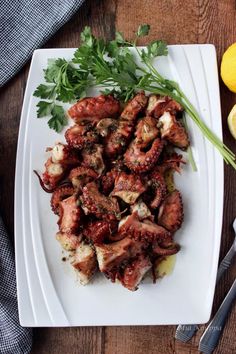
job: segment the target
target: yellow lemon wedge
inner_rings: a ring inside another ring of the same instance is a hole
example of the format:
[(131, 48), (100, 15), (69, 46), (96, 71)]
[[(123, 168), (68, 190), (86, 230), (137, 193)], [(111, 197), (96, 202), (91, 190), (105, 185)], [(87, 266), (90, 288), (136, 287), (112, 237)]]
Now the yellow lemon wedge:
[(236, 92), (236, 43), (234, 43), (226, 50), (222, 58), (221, 67), (221, 77), (226, 86), (233, 92)]
[(231, 133), (234, 138), (236, 139), (236, 104), (235, 104), (232, 109), (228, 116), (228, 126)]

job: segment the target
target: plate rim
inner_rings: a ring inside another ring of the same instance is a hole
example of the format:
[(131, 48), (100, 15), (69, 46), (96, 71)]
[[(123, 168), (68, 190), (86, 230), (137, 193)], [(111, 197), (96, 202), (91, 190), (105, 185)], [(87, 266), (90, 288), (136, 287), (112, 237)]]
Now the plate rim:
[[(46, 48), (42, 49), (36, 49), (33, 54), (27, 80), (22, 107), (17, 147), (15, 177), (15, 191), (14, 214), (14, 223), (15, 235), (14, 239), (15, 245), (16, 269), (18, 301), (18, 305), (20, 321), (21, 325), (26, 326), (36, 326), (26, 320), (25, 315), (22, 311), (22, 294), (20, 294), (19, 283), (22, 278), (21, 272), (22, 262), (20, 258), (20, 253), (22, 250), (22, 245), (20, 245), (20, 240), (18, 228), (19, 218), (19, 212), (22, 200), (22, 195), (18, 195), (21, 191), (21, 179), (23, 166), (22, 166), (21, 162), (23, 158), (23, 151), (20, 149), (25, 146), (24, 141), (24, 133), (27, 123), (28, 107), (32, 94), (29, 89), (34, 63), (36, 57), (41, 55), (41, 53), (48, 51), (67, 51), (69, 52), (77, 48)], [(224, 169), (223, 160), (221, 164), (217, 158), (216, 163), (221, 165), (221, 170), (218, 176), (221, 181), (221, 209), (219, 212), (219, 218), (218, 222), (220, 227), (218, 242), (215, 242), (215, 248), (214, 253), (218, 255), (213, 257), (213, 262), (212, 267), (214, 268), (214, 272), (212, 276), (214, 279), (214, 285), (216, 280), (217, 266), (219, 259), (219, 255), (222, 233), (223, 211), (224, 180)], [(211, 47), (215, 53), (215, 61), (216, 59), (216, 55), (215, 46), (212, 44), (178, 44), (167, 46), (170, 47), (201, 47)], [(198, 323), (204, 323), (208, 321), (210, 316), (213, 302), (213, 297), (215, 289), (215, 286), (211, 288), (211, 292), (209, 295), (210, 300), (207, 316), (204, 317), (202, 322)], [(219, 82), (218, 69), (217, 71), (217, 88), (217, 96), (219, 96), (218, 102), (221, 116)], [(222, 139), (222, 119), (218, 123), (220, 126), (220, 132), (217, 132), (218, 136)], [(115, 325), (117, 324), (109, 324), (109, 326)], [(216, 153), (214, 148), (214, 157)], [(95, 325), (91, 323), (91, 327)], [(143, 325), (142, 323), (135, 325)], [(63, 324), (59, 324), (60, 326), (64, 326)], [(42, 324), (43, 326), (48, 324)], [(68, 327), (68, 324), (64, 325)], [(128, 323), (123, 325), (129, 325)], [(83, 324), (78, 326), (84, 326)]]

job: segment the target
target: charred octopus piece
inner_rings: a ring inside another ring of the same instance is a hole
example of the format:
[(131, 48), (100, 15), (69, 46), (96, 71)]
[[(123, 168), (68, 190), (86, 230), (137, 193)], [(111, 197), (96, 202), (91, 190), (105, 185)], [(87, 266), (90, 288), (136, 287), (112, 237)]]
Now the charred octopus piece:
[(182, 106), (177, 102), (167, 96), (158, 96), (153, 94), (149, 96), (147, 109), (146, 110), (146, 114), (154, 117), (157, 118), (161, 117), (165, 112), (169, 112), (174, 115), (175, 115), (183, 110)]
[(70, 146), (74, 148), (81, 149), (84, 147), (96, 142), (98, 137), (97, 136), (96, 132), (94, 130), (90, 130), (92, 129), (91, 124), (75, 124), (75, 125), (71, 127), (65, 132), (65, 136), (66, 140), (69, 145)]
[(148, 100), (148, 98), (146, 97), (144, 92), (140, 92), (132, 99), (130, 100), (121, 114), (121, 117), (122, 119), (133, 123), (136, 119), (138, 114), (143, 111), (147, 104)]
[(59, 203), (59, 215), (60, 217), (58, 221), (59, 228), (61, 233), (64, 233), (73, 234), (77, 232), (82, 215), (82, 212), (78, 204), (78, 200), (76, 196), (74, 195), (73, 195), (63, 200)]
[(116, 130), (118, 126), (118, 121), (117, 119), (107, 118), (103, 118), (97, 123), (96, 128), (96, 132), (103, 137), (105, 137), (111, 132)]
[(147, 219), (140, 221), (136, 212), (124, 218), (120, 221), (118, 231), (122, 234), (124, 233), (128, 235), (135, 240), (143, 241), (146, 242), (151, 243), (155, 240), (159, 239), (163, 240), (167, 239), (170, 235), (169, 231), (168, 231), (163, 227)]
[(135, 134), (136, 138), (136, 142), (140, 147), (141, 148), (146, 148), (150, 142), (151, 143), (155, 138), (157, 138), (159, 134), (159, 130), (157, 127), (157, 121), (155, 118), (151, 117), (145, 117), (138, 122)]
[(162, 174), (156, 171), (155, 171), (151, 173), (150, 178), (148, 183), (154, 195), (154, 197), (150, 203), (150, 207), (153, 209), (159, 208), (158, 207), (163, 200), (166, 195), (167, 191), (165, 180)]
[(98, 187), (95, 182), (90, 182), (84, 187), (83, 187), (81, 199), (82, 203), (82, 207), (86, 215), (90, 214), (94, 214), (98, 218), (109, 220), (118, 220), (120, 217), (120, 212), (119, 205), (115, 197), (107, 197), (99, 192)]
[(121, 116), (118, 121), (118, 125), (116, 129), (108, 135), (105, 141), (105, 151), (106, 155), (110, 158), (114, 157), (123, 152), (129, 141), (134, 130), (134, 124), (138, 114), (144, 109), (147, 103), (147, 98), (143, 92), (137, 94), (134, 98), (130, 100), (125, 108), (121, 114)]
[(109, 95), (105, 96), (106, 95), (101, 95), (97, 97), (88, 97), (83, 99), (79, 101), (71, 107), (68, 111), (69, 116), (77, 123), (81, 118), (85, 118), (90, 117), (99, 118), (114, 117), (118, 115), (120, 110), (120, 104), (113, 96)]
[(74, 188), (69, 186), (60, 186), (62, 187), (58, 187), (53, 193), (51, 199), (51, 207), (53, 211), (55, 214), (59, 214), (59, 206), (61, 201), (71, 196), (74, 192)]
[(180, 192), (177, 190), (175, 190), (167, 196), (164, 200), (160, 207), (158, 217), (158, 223), (163, 226), (168, 230), (171, 232), (175, 232), (176, 231), (180, 228), (183, 221), (183, 207), (182, 198)]
[(157, 161), (162, 151), (164, 144), (164, 143), (161, 139), (157, 138), (152, 142), (152, 143), (148, 151), (142, 151), (141, 147), (140, 146), (135, 139), (129, 146), (125, 154), (124, 155), (124, 159), (125, 163), (129, 169), (137, 173), (140, 173), (149, 171), (153, 168)]
[(117, 223), (115, 222), (109, 222), (104, 220), (100, 220), (98, 221), (92, 221), (87, 224), (84, 228), (82, 233), (87, 239), (95, 244), (100, 244), (104, 242), (105, 240), (109, 240), (111, 235), (117, 231)]
[(74, 149), (67, 145), (61, 143), (57, 143), (53, 148), (47, 148), (47, 151), (51, 151), (52, 161), (54, 163), (60, 163), (64, 165), (72, 166), (78, 164), (79, 162), (78, 155), (76, 151)]
[(134, 240), (129, 237), (125, 237), (125, 238), (119, 241), (108, 244), (95, 245), (95, 249), (96, 251), (99, 268), (101, 272), (108, 272), (112, 269), (119, 269), (123, 262), (127, 261), (131, 258), (134, 257), (143, 252), (143, 244), (139, 242), (135, 242)]
[(74, 268), (78, 271), (79, 280), (82, 285), (86, 285), (90, 280), (96, 271), (97, 269), (97, 264), (96, 255), (94, 250), (91, 245), (81, 242), (76, 249), (71, 263)]
[(103, 193), (106, 195), (110, 194), (114, 187), (116, 177), (120, 173), (114, 169), (111, 169), (113, 170), (107, 172), (104, 176), (103, 175), (101, 179), (102, 189)]
[(45, 164), (45, 170), (42, 176), (42, 181), (40, 176), (36, 173), (43, 184), (48, 186), (51, 192), (57, 187), (59, 183), (64, 177), (69, 168), (72, 166), (79, 164), (79, 161), (77, 153), (74, 149), (72, 149), (67, 145), (61, 143), (57, 143), (53, 148), (47, 148), (46, 151), (51, 151), (51, 157), (49, 157)]
[(175, 171), (179, 173), (181, 172), (181, 163), (184, 164), (185, 164), (185, 160), (184, 162), (182, 155), (175, 153), (170, 154), (172, 155), (166, 155), (161, 163), (162, 164), (157, 165), (155, 169), (155, 171), (163, 175), (169, 170), (171, 170)]
[(49, 157), (45, 164), (45, 170), (42, 176), (43, 183), (48, 186), (49, 186), (49, 188), (53, 190), (54, 188), (58, 186), (59, 182), (63, 179), (67, 170), (67, 166), (60, 163), (59, 162), (55, 163), (52, 161), (52, 157)]
[(132, 213), (136, 213), (138, 217), (138, 219), (142, 221), (142, 220), (147, 219), (151, 219), (152, 222), (154, 218), (151, 213), (151, 212), (148, 208), (146, 204), (140, 199), (135, 204), (131, 206), (131, 209)]
[(134, 124), (124, 120), (120, 119), (117, 122), (117, 126), (115, 130), (111, 131), (111, 133), (106, 137), (105, 142), (105, 152), (108, 158), (112, 158), (122, 153), (127, 145), (134, 130)]
[(179, 244), (178, 244), (174, 242), (173, 241), (171, 237), (170, 238), (169, 242), (168, 240), (162, 242), (154, 241), (152, 245), (152, 250), (155, 256), (169, 256), (175, 254), (179, 252), (180, 248)]
[(135, 202), (139, 197), (146, 189), (142, 182), (141, 178), (137, 175), (131, 174), (129, 175), (124, 172), (120, 172), (115, 179), (115, 184), (114, 189), (111, 194), (113, 196), (119, 197), (124, 201), (129, 204), (134, 204)]
[(146, 273), (151, 269), (152, 265), (152, 264), (148, 256), (142, 254), (139, 256), (129, 264), (127, 265), (122, 273), (123, 274), (118, 273), (118, 278), (121, 282), (122, 285), (126, 288), (132, 291), (138, 290), (138, 286), (141, 281)]
[(115, 182), (116, 177), (121, 173), (127, 171), (127, 167), (124, 164), (124, 163), (123, 159), (118, 160), (114, 159), (116, 160), (111, 161), (111, 170), (109, 171), (101, 178), (102, 190), (105, 195), (109, 194), (113, 190)]
[(181, 124), (175, 117), (175, 116), (168, 112), (166, 112), (159, 118), (159, 122), (161, 126), (160, 130), (162, 138), (167, 140), (174, 145), (180, 148), (185, 149), (189, 146), (189, 141), (187, 133), (185, 129)]
[(82, 187), (88, 183), (96, 179), (97, 179), (98, 175), (93, 169), (86, 167), (81, 166), (75, 168), (70, 171), (69, 177), (68, 177), (76, 191), (80, 192), (82, 191)]
[(103, 158), (103, 146), (99, 144), (94, 144), (93, 146), (83, 149), (81, 154), (82, 156), (82, 165), (89, 168), (93, 169), (98, 175), (99, 176), (101, 176), (105, 169), (105, 166)]

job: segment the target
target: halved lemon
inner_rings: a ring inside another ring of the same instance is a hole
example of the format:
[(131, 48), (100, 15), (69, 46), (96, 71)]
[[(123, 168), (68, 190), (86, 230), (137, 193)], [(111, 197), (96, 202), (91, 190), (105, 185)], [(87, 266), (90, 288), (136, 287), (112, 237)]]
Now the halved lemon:
[(228, 126), (231, 133), (234, 138), (236, 139), (236, 103), (231, 110), (228, 116)]
[(225, 84), (232, 92), (236, 92), (236, 43), (235, 43), (228, 47), (228, 48), (223, 55), (221, 65), (221, 75), (222, 79)]

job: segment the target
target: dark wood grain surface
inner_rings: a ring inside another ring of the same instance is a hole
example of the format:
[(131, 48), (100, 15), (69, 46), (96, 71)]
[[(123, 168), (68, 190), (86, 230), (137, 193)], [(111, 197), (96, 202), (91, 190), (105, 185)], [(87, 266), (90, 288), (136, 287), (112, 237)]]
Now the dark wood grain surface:
[[(121, 31), (130, 38), (140, 23), (148, 23), (152, 26), (151, 37), (165, 39), (169, 44), (188, 43), (212, 43), (216, 46), (219, 63), (225, 49), (232, 43), (236, 41), (236, 5), (234, 0), (135, 0), (88, 0), (77, 14), (47, 43), (45, 47), (78, 47), (80, 30), (86, 25), (90, 25), (95, 33), (109, 39), (113, 37), (116, 29)], [(164, 326), (134, 327), (58, 328), (42, 328), (34, 330), (34, 342), (32, 354), (169, 354), (173, 353), (182, 354), (197, 353), (198, 340), (205, 327), (201, 325), (199, 332), (189, 344), (178, 343), (174, 338), (175, 326)], [(0, 210), (10, 234), (13, 239), (14, 172), (18, 131), (22, 103), (29, 65), (28, 63), (16, 77), (0, 90)], [(224, 256), (233, 241), (234, 236), (231, 225), (236, 213), (236, 173), (231, 167), (225, 166), (225, 184), (224, 213), (221, 250), (220, 257)], [(236, 353), (236, 307), (234, 307), (229, 317), (221, 340), (215, 353), (220, 354), (231, 354)], [(232, 106), (236, 101), (236, 96), (228, 91), (220, 81), (221, 91), (222, 118), (225, 143), (236, 152), (236, 145), (227, 128), (226, 118)], [(236, 275), (236, 265), (224, 277), (216, 289), (213, 313), (218, 308)]]

